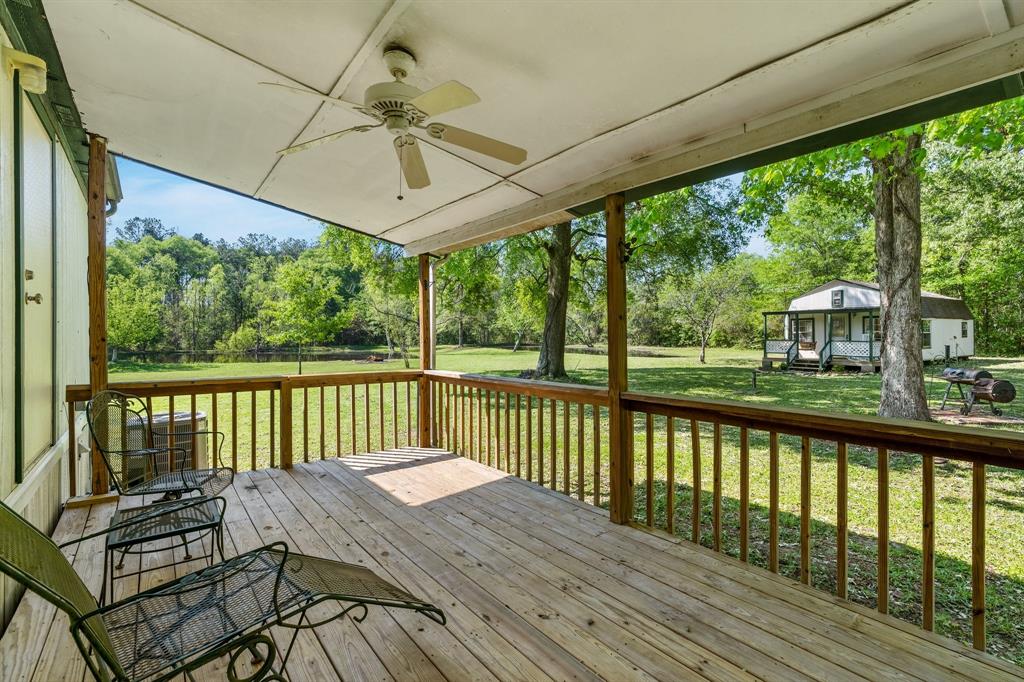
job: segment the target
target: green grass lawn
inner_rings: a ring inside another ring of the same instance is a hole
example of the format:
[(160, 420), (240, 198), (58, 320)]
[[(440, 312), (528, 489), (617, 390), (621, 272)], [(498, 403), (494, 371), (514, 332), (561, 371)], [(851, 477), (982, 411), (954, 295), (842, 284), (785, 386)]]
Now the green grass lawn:
[[(880, 383), (877, 376), (846, 373), (809, 376), (759, 372), (756, 392), (751, 385), (753, 371), (760, 365), (760, 350), (710, 349), (706, 366), (696, 362), (696, 349), (644, 349), (653, 354), (629, 358), (629, 384), (635, 390), (713, 398), (739, 399), (766, 405), (805, 407), (831, 412), (875, 413)], [(1024, 504), (1021, 472), (990, 467), (988, 477), (987, 539), (989, 651), (1024, 665)], [(966, 643), (970, 637), (970, 469), (959, 463), (941, 460), (936, 467), (936, 630)], [(920, 622), (920, 546), (921, 461), (918, 456), (892, 453), (890, 461), (890, 613), (912, 622)], [(849, 459), (850, 597), (860, 603), (876, 605), (877, 455), (873, 449), (850, 447)], [(814, 442), (812, 472), (812, 581), (829, 592), (835, 589), (836, 463), (834, 443)], [(240, 468), (270, 465), (268, 430), (272, 419), (268, 393), (257, 393), (253, 412), (251, 394), (238, 394), (234, 437), (230, 427), (231, 395), (218, 396), (219, 427), (228, 432), (227, 454), (235, 447)], [(780, 552), (782, 572), (796, 578), (799, 558), (799, 438), (780, 438)], [(295, 362), (281, 363), (210, 363), (183, 365), (111, 364), (111, 381), (295, 374)], [(666, 526), (666, 420), (657, 417), (653, 433), (654, 479), (649, 487), (645, 472), (646, 430), (641, 416), (635, 422), (637, 519), (644, 519), (647, 490), (652, 489), (656, 526)], [(535, 365), (536, 351), (442, 347), (438, 353), (438, 369), (512, 376)], [(751, 432), (751, 562), (767, 565), (768, 507), (767, 435)], [(723, 428), (723, 551), (738, 556), (739, 495), (738, 430)], [(329, 388), (324, 391), (323, 450), (326, 457), (352, 450), (352, 391)], [(320, 391), (312, 388), (306, 396), (296, 391), (293, 451), (296, 460), (321, 456)], [(675, 532), (689, 536), (692, 470), (689, 426), (676, 422)], [(379, 447), (381, 395), (376, 387), (370, 391), (369, 425), (362, 387), (355, 393), (356, 449), (364, 449), (368, 425), (373, 448)], [(556, 488), (563, 489), (567, 472), (570, 492), (577, 493), (576, 414), (570, 411), (569, 472), (563, 471), (563, 410), (560, 405), (556, 420)], [(566, 364), (572, 381), (603, 386), (606, 380), (606, 358), (600, 354), (569, 353)], [(398, 445), (405, 444), (407, 419), (404, 386), (399, 385), (394, 409), (390, 385), (383, 394), (384, 444), (391, 447), (397, 417)], [(711, 425), (702, 428), (702, 544), (711, 545)], [(380, 363), (343, 361), (303, 362), (303, 373), (369, 371), (403, 368), (402, 361)], [(1024, 360), (981, 358), (973, 362), (1024, 388)], [(584, 496), (593, 500), (593, 415), (588, 407), (584, 432)], [(552, 434), (549, 402), (544, 406), (545, 440), (535, 445), (531, 470), (536, 481), (540, 467), (539, 444), (544, 448), (545, 483), (550, 484)], [(602, 504), (607, 504), (607, 442), (603, 427), (599, 468)], [(942, 367), (929, 367), (929, 398), (937, 403), (946, 384), (934, 376)], [(200, 395), (196, 408), (210, 413), (210, 397)], [(302, 400), (308, 400), (308, 427), (303, 431)], [(255, 450), (250, 436), (254, 418), (258, 429)], [(188, 409), (188, 401), (179, 398), (175, 410)], [(1016, 403), (1006, 412), (1024, 417)], [(166, 409), (166, 401), (154, 401), (155, 410)], [(534, 408), (533, 421), (536, 434), (538, 411)]]

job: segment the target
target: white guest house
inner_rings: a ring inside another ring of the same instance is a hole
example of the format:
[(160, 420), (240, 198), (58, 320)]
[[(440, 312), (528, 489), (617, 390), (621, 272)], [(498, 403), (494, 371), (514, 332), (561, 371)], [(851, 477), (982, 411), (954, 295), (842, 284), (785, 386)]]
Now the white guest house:
[[(764, 367), (770, 367), (775, 360), (793, 369), (826, 369), (837, 365), (876, 370), (880, 364), (880, 296), (877, 284), (850, 280), (832, 280), (794, 299), (786, 311), (764, 311)], [(970, 357), (974, 352), (974, 323), (972, 315), (963, 300), (922, 290), (922, 358), (927, 361)], [(769, 325), (772, 317), (781, 320), (781, 324)], [(773, 339), (769, 333), (771, 327), (779, 330)]]

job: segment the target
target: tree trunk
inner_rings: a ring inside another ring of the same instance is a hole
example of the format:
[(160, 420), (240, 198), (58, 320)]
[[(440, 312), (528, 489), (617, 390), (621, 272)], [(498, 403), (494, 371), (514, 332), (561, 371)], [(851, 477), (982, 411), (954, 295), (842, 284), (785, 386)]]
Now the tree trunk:
[(884, 158), (872, 160), (876, 232), (875, 243), (880, 294), (881, 356), (881, 392), (879, 410), (881, 416), (930, 420), (926, 397), (922, 356), (920, 283), (922, 238), (920, 220), (920, 181), (913, 158), (921, 143), (919, 134), (907, 137), (905, 149), (894, 151)]
[(405, 370), (410, 368), (410, 360), (408, 350), (409, 341), (407, 336), (403, 333), (401, 336), (400, 344), (400, 350), (404, 363)]
[(462, 348), (464, 344), (464, 324), (462, 315), (460, 314), (458, 321), (458, 347)]
[(394, 348), (394, 342), (390, 334), (386, 328), (385, 330), (386, 345), (388, 349), (388, 354), (387, 359), (389, 360), (393, 359), (395, 349)]
[(539, 376), (558, 378), (565, 377), (565, 347), (570, 268), (572, 251), (570, 223), (566, 222), (553, 226), (551, 239), (545, 247), (548, 255), (546, 311), (543, 333), (536, 371)]
[(513, 353), (517, 352), (521, 344), (521, 341), (523, 337), (523, 333), (521, 330), (516, 336), (513, 349), (512, 350)]
[(702, 338), (700, 350), (698, 359), (700, 364), (706, 364), (706, 353), (707, 341)]

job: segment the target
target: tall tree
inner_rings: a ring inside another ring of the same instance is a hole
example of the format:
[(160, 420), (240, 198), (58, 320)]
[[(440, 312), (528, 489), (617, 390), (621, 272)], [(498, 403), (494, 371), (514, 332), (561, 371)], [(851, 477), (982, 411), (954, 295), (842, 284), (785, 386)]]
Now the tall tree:
[(296, 260), (284, 263), (279, 267), (275, 276), (275, 284), (279, 293), (270, 303), (268, 310), (273, 324), (272, 341), (279, 344), (295, 344), (301, 347), (329, 341), (351, 322), (353, 314), (344, 285), (344, 270), (323, 251), (318, 249), (308, 249)]
[(881, 302), (881, 358), (883, 379), (879, 408), (880, 415), (925, 420), (930, 419), (926, 401), (921, 343), (921, 312), (920, 295), (922, 230), (920, 211), (920, 177), (927, 169), (924, 141), (949, 141), (959, 152), (961, 158), (969, 158), (1008, 146), (1020, 149), (1024, 138), (1024, 105), (1020, 99), (1007, 101), (810, 154), (749, 172), (744, 177), (748, 212), (764, 216), (778, 211), (788, 197), (811, 188), (830, 194), (838, 201), (862, 201), (865, 188), (870, 190), (870, 205), (875, 227), (875, 250)]
[(566, 376), (565, 365), (566, 330), (569, 296), (570, 274), (573, 252), (571, 223), (565, 222), (551, 227), (549, 238), (539, 242), (546, 253), (547, 263), (547, 277), (545, 315), (539, 356), (536, 368), (537, 375), (544, 377), (558, 378)]
[(352, 269), (354, 277), (350, 279), (349, 293), (357, 297), (364, 321), (384, 334), (390, 356), (398, 346), (406, 367), (410, 367), (409, 350), (416, 336), (418, 323), (415, 307), (418, 282), (418, 267), (415, 259), (406, 258), (400, 246), (384, 242), (331, 225), (326, 225), (320, 241), (336, 264), (347, 264)]
[(748, 265), (743, 258), (731, 262), (714, 265), (707, 269), (693, 274), (674, 278), (667, 283), (669, 287), (667, 301), (682, 325), (695, 336), (700, 349), (698, 362), (705, 365), (707, 348), (726, 307), (753, 291), (754, 280)]

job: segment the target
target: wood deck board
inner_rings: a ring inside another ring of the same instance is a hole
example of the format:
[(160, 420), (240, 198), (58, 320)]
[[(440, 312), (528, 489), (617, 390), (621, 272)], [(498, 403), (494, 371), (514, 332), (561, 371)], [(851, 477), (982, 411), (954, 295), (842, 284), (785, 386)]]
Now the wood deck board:
[[(483, 465), (442, 452), (412, 449), (300, 464), (292, 471), (272, 470), (240, 474), (229, 491), (224, 553), (231, 556), (274, 541), (286, 541), (293, 550), (361, 564), (445, 609), (450, 623), (444, 628), (406, 610), (373, 610), (361, 625), (347, 618), (301, 635), (288, 668), (294, 680), (342, 680), (639, 679), (1022, 679), (1022, 671), (1008, 664), (711, 551), (642, 530), (609, 524), (606, 512)], [(82, 680), (85, 670), (69, 635), (65, 617), (32, 595), (23, 600), (0, 646), (0, 676), (5, 680)], [(113, 503), (65, 512), (54, 535), (60, 542), (94, 530), (109, 519)], [(98, 592), (102, 570), (102, 541), (94, 540), (66, 552), (91, 588)], [(157, 585), (203, 565), (196, 559), (189, 564), (144, 575), (142, 587)], [(225, 662), (216, 661), (199, 672), (198, 680), (224, 679)], [(282, 646), (290, 633), (281, 629), (272, 634)], [(151, 563), (168, 559), (169, 551), (147, 559)], [(136, 589), (125, 580), (117, 596)]]

